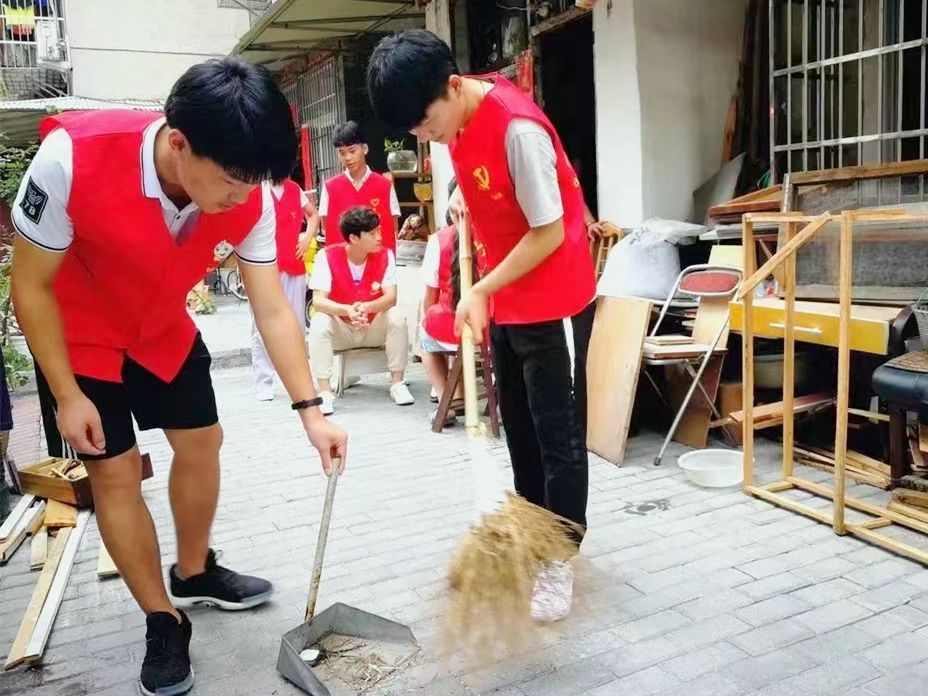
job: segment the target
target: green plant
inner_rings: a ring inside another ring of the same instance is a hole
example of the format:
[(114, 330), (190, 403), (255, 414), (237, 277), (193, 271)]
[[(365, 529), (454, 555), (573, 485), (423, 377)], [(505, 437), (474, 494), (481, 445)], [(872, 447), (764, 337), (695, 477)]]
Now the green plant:
[(398, 152), (406, 149), (406, 142), (405, 138), (394, 140), (389, 138), (385, 138), (384, 145), (384, 151), (387, 153)]
[(11, 145), (0, 139), (0, 199), (12, 206), (18, 192), (22, 179), (38, 148), (38, 142), (31, 143), (23, 147)]
[(11, 273), (13, 254), (13, 248), (7, 244), (2, 247), (3, 259), (0, 263), (0, 347), (2, 353), (7, 382), (11, 390), (15, 390), (27, 383), (32, 367), (32, 361), (28, 356), (20, 352), (13, 344), (12, 339), (16, 326), (12, 303), (11, 288)]

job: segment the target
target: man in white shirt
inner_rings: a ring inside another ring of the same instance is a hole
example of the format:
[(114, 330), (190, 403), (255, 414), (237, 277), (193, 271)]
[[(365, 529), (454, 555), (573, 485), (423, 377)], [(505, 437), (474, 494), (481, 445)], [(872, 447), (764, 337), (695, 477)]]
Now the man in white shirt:
[(334, 396), (330, 385), (335, 351), (366, 347), (374, 348), (384, 346), (392, 379), (390, 396), (397, 405), (409, 405), (415, 402), (404, 380), (409, 348), (408, 331), (405, 316), (396, 306), (397, 286), (395, 257), (391, 251), (383, 247), (379, 218), (370, 208), (356, 207), (343, 212), (340, 223), (344, 244), (327, 244), (324, 252), (316, 255), (310, 283), (316, 312), (310, 325), (309, 336), (310, 359), (318, 381), (323, 413), (328, 415), (334, 411)]

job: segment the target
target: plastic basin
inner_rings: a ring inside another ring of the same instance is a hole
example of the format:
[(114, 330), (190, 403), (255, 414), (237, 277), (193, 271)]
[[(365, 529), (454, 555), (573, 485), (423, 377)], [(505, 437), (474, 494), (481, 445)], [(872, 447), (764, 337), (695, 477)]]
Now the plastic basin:
[(689, 452), (679, 457), (678, 464), (685, 474), (688, 480), (700, 486), (715, 488), (729, 487), (742, 484), (743, 478), (743, 453), (738, 450), (714, 449), (705, 449)]

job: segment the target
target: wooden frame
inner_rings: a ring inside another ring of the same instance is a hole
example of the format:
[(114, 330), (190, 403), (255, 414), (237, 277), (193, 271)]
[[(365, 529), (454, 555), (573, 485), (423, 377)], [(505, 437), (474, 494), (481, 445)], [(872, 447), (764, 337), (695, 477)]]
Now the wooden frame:
[[(879, 506), (848, 496), (845, 491), (849, 400), (852, 243), (854, 223), (859, 221), (882, 222), (892, 221), (913, 222), (928, 221), (928, 215), (909, 215), (894, 211), (846, 211), (838, 215), (825, 214), (813, 217), (794, 214), (766, 215), (745, 214), (743, 249), (753, 251), (753, 225), (762, 221), (786, 223), (788, 240), (781, 250), (758, 271), (754, 253), (745, 252), (745, 280), (738, 296), (744, 302), (743, 351), (744, 418), (743, 447), (744, 493), (832, 526), (837, 535), (852, 534), (869, 542), (928, 565), (928, 552), (874, 531), (894, 523), (928, 535), (928, 522), (914, 517), (897, 504), (887, 507)], [(797, 250), (827, 224), (840, 221), (840, 312), (837, 408), (832, 488), (794, 475), (794, 438), (793, 423), (795, 348), (794, 314), (796, 297), (795, 274), (795, 255)], [(754, 387), (753, 368), (754, 348), (753, 291), (766, 276), (781, 265), (784, 270), (785, 313), (783, 401), (783, 454), (781, 479), (770, 484), (756, 485), (754, 477)], [(833, 501), (832, 514), (783, 496), (783, 492), (792, 489), (802, 490)], [(851, 524), (845, 520), (846, 507), (871, 515), (873, 519)], [(805, 228), (797, 229), (804, 222)]]

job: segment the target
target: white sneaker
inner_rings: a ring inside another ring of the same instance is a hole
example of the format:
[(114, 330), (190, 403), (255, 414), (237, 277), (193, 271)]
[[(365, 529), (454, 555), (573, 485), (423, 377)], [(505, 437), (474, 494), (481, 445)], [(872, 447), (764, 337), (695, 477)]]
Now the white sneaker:
[(430, 398), (431, 402), (436, 403), (439, 401), (437, 390), (433, 387), (431, 390), (430, 394)]
[(534, 620), (542, 622), (551, 622), (563, 619), (570, 613), (572, 606), (572, 596), (574, 572), (570, 562), (551, 562), (541, 564), (535, 585), (531, 605), (531, 615)]
[(355, 386), (361, 382), (360, 376), (347, 376), (345, 382), (345, 389), (351, 388), (351, 387)]
[(320, 406), (320, 410), (322, 414), (327, 416), (332, 414), (334, 411), (334, 406), (335, 396), (330, 392), (325, 391), (318, 395), (322, 398), (322, 402)]
[(396, 405), (404, 406), (414, 404), (415, 400), (404, 381), (392, 385), (390, 389), (390, 395)]
[(269, 384), (255, 384), (254, 393), (256, 400), (261, 401), (273, 401), (274, 397), (273, 385)]

